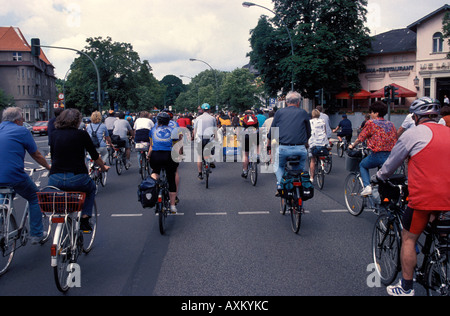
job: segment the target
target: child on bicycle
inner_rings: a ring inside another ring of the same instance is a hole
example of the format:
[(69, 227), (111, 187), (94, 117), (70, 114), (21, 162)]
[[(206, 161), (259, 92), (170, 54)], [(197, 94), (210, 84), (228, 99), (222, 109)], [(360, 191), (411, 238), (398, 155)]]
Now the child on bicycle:
[(311, 136), (308, 142), (309, 146), (308, 153), (310, 160), (310, 179), (313, 183), (315, 168), (316, 158), (317, 154), (315, 153), (324, 148), (327, 152), (329, 150), (325, 147), (328, 145), (328, 139), (326, 131), (326, 124), (324, 120), (320, 118), (320, 113), (316, 108), (312, 112), (312, 119), (310, 120), (311, 130)]

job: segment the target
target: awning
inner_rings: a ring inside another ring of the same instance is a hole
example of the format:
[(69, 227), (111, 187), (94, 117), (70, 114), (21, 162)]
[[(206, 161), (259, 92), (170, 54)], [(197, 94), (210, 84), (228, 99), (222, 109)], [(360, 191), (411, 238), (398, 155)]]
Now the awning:
[[(396, 84), (390, 84), (393, 86), (398, 88), (397, 93), (398, 91), (398, 97), (416, 97), (417, 95), (417, 93), (413, 91)], [(374, 92), (369, 96), (372, 98), (384, 98), (384, 87)]]
[(371, 97), (371, 93), (365, 90), (361, 90), (361, 91), (354, 93), (352, 95), (347, 92), (349, 91), (343, 91), (335, 96), (336, 99), (368, 99)]

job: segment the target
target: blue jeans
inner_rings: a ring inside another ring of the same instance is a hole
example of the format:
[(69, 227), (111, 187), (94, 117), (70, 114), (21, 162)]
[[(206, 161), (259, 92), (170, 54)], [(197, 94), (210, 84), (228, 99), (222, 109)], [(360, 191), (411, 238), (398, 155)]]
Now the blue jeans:
[(300, 156), (300, 164), (299, 169), (304, 170), (305, 165), (307, 158), (307, 150), (304, 145), (296, 146), (288, 146), (280, 145), (277, 150), (274, 167), (277, 181), (277, 185), (280, 184), (283, 176), (288, 156)]
[(50, 175), (48, 185), (56, 187), (61, 190), (67, 191), (84, 192), (86, 193), (86, 196), (82, 211), (82, 215), (92, 216), (93, 204), (94, 206), (96, 187), (94, 181), (90, 178), (88, 174), (78, 174), (76, 175), (72, 173), (59, 173)]
[(379, 152), (373, 153), (369, 155), (361, 161), (360, 165), (360, 169), (361, 177), (363, 181), (364, 187), (370, 185), (370, 176), (369, 169), (376, 168), (383, 165), (385, 161), (386, 161), (390, 154), (390, 152), (382, 151), (384, 152)]
[[(38, 189), (35, 184), (29, 176), (27, 179), (21, 182), (13, 184), (0, 184), (0, 186), (5, 186), (12, 187), (16, 193), (28, 201), (29, 205), (29, 212), (30, 234), (33, 237), (41, 237), (43, 233), (43, 229), (42, 214), (38, 202), (37, 193)], [(4, 202), (3, 200), (4, 196), (0, 195), (0, 202)]]

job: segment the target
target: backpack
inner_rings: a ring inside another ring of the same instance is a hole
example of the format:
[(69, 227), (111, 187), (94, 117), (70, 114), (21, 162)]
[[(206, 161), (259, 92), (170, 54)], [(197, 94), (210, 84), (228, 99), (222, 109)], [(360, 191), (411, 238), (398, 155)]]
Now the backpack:
[(98, 139), (97, 132), (98, 131), (100, 126), (102, 125), (100, 123), (99, 125), (95, 131), (95, 133), (92, 127), (92, 125), (90, 125), (92, 133), (91, 138), (91, 139), (93, 143), (95, 148), (99, 148), (100, 146), (100, 140)]
[(158, 198), (158, 188), (156, 180), (149, 176), (141, 182), (138, 187), (137, 196), (138, 194), (138, 200), (141, 204), (143, 208), (152, 208), (156, 205)]
[(223, 126), (231, 126), (231, 119), (227, 116), (222, 116), (224, 117), (219, 117), (219, 121), (222, 127)]
[(257, 117), (253, 114), (246, 114), (243, 119), (243, 126), (246, 127), (252, 127), (250, 126), (258, 127), (258, 121)]

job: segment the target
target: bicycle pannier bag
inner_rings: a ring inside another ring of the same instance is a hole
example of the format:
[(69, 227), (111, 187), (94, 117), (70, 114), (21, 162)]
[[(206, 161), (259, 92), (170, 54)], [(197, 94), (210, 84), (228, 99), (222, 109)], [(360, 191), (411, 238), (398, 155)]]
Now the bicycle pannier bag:
[(302, 172), (301, 179), (302, 185), (301, 196), (303, 201), (306, 201), (314, 197), (314, 187), (312, 183), (311, 184), (310, 176), (308, 172), (304, 172), (303, 174)]
[(141, 204), (143, 208), (152, 208), (156, 205), (158, 197), (158, 191), (157, 184), (156, 180), (155, 180), (149, 176), (141, 182), (138, 188), (137, 195), (138, 193), (138, 200)]

